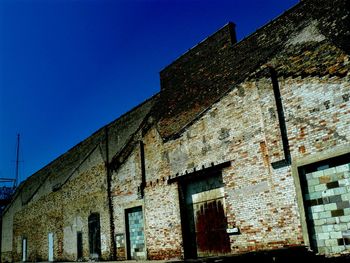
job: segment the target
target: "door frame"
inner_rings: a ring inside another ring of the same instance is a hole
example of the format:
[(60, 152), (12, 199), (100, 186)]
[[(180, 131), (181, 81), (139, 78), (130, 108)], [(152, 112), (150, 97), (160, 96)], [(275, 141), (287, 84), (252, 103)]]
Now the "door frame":
[(26, 237), (22, 237), (22, 243), (21, 241), (22, 247), (22, 262), (26, 262), (28, 259), (28, 254), (27, 256), (28, 252), (27, 254), (28, 250), (28, 244), (27, 239)]

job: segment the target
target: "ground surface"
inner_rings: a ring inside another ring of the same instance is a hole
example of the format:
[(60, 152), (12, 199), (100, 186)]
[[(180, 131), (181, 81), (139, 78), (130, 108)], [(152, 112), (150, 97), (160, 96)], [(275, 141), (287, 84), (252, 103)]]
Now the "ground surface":
[(296, 247), (296, 248), (281, 249), (277, 250), (268, 251), (252, 252), (240, 255), (207, 258), (192, 260), (179, 261), (177, 262), (208, 263), (228, 263), (232, 262), (237, 263), (249, 262), (270, 263), (290, 263), (288, 262), (299, 263), (303, 262), (312, 263), (350, 263), (350, 254), (346, 255), (340, 255), (336, 257), (328, 257), (317, 255), (313, 252), (309, 251), (305, 248)]

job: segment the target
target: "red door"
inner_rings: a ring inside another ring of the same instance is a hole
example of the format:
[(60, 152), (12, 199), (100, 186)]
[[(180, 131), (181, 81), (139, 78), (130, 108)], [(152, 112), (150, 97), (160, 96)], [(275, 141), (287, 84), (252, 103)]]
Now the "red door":
[(230, 242), (229, 237), (226, 231), (227, 227), (227, 220), (224, 209), (222, 197), (218, 199), (204, 202), (194, 205), (195, 213), (195, 221), (197, 248), (197, 253), (199, 257), (208, 256), (213, 256), (218, 255), (225, 254), (230, 252)]

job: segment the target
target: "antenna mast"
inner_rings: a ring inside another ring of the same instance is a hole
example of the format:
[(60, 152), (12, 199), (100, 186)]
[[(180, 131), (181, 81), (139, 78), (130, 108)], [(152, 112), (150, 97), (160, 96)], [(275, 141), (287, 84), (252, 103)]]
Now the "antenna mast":
[[(9, 187), (4, 185), (0, 185), (0, 219), (3, 210), (11, 201), (11, 197), (12, 197), (16, 189), (19, 178), (19, 154), (20, 138), (20, 134), (17, 134), (17, 138), (16, 157), (16, 172), (15, 179), (11, 178), (0, 178), (0, 184), (6, 183), (13, 182), (13, 187)], [(1, 231), (1, 227), (0, 225), (0, 229)]]
[(19, 177), (19, 154), (20, 138), (20, 134), (17, 134), (17, 142), (16, 157), (16, 174), (14, 184), (14, 188), (18, 187), (17, 186), (18, 181)]

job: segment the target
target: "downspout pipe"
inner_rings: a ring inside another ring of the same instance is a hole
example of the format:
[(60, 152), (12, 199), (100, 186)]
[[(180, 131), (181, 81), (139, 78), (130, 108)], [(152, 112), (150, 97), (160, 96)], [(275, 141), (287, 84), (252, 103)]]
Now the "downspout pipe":
[(111, 245), (111, 254), (110, 256), (111, 260), (115, 261), (116, 259), (116, 249), (115, 232), (115, 228), (113, 214), (112, 190), (112, 184), (111, 186), (112, 180), (111, 171), (109, 163), (109, 141), (108, 130), (108, 126), (106, 126), (105, 129), (105, 142), (106, 160), (105, 164), (106, 168), (107, 178), (107, 184), (108, 204), (109, 209), (110, 225)]
[(145, 160), (144, 145), (143, 141), (140, 140), (139, 142), (140, 150), (141, 168), (141, 178), (140, 193), (140, 197), (143, 198), (144, 196), (144, 191), (146, 184), (146, 173)]
[(272, 84), (275, 101), (276, 105), (280, 131), (281, 135), (282, 142), (284, 155), (284, 160), (279, 161), (271, 163), (272, 167), (275, 169), (281, 168), (287, 166), (291, 164), (291, 156), (288, 137), (287, 130), (283, 105), (279, 84), (276, 71), (273, 67), (269, 67)]

